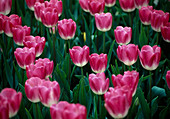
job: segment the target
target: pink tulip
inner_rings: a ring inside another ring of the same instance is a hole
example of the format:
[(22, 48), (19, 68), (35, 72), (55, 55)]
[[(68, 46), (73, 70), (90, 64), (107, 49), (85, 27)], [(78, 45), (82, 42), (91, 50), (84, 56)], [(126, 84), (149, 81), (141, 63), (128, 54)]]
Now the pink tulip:
[(103, 54), (103, 53), (99, 55), (95, 53), (94, 53), (89, 56), (89, 60), (91, 68), (93, 71), (93, 72), (97, 73), (101, 73), (105, 71), (107, 66), (107, 54)]
[(145, 68), (147, 70), (154, 70), (158, 67), (161, 56), (161, 48), (156, 45), (152, 47), (148, 45), (146, 45), (142, 47), (141, 51), (138, 50), (140, 61), (144, 69)]
[(89, 58), (89, 47), (88, 46), (84, 46), (82, 49), (80, 46), (75, 46), (71, 49), (69, 49), (70, 55), (71, 58), (73, 62), (76, 66), (81, 67), (85, 66), (88, 62)]
[(45, 58), (43, 59), (39, 58), (39, 59), (35, 61), (35, 64), (31, 64), (26, 67), (27, 78), (30, 79), (28, 78), (35, 77), (39, 77), (41, 79), (46, 79), (52, 74), (54, 65), (53, 61), (48, 60), (50, 59)]
[(25, 92), (27, 97), (31, 102), (36, 103), (40, 101), (39, 96), (39, 85), (41, 85), (42, 81), (43, 80), (37, 77), (33, 77), (31, 78), (27, 80), (26, 79), (25, 86)]
[(119, 45), (124, 45), (128, 44), (131, 40), (132, 36), (132, 31), (131, 27), (124, 27), (124, 28), (121, 26), (117, 26), (115, 30), (114, 29), (114, 33), (116, 41)]
[(131, 90), (130, 92), (128, 86), (122, 86), (124, 87), (109, 88), (109, 91), (104, 94), (105, 103), (104, 105), (109, 114), (114, 118), (124, 118), (128, 113), (128, 111), (131, 105), (132, 99), (132, 95)]
[(135, 10), (135, 4), (134, 0), (119, 0), (120, 5), (123, 11), (126, 12), (131, 12)]
[(57, 10), (58, 16), (61, 16), (63, 7), (62, 6), (62, 0), (50, 0), (50, 7), (56, 8)]
[(33, 11), (34, 11), (34, 6), (36, 2), (44, 3), (43, 2), (45, 1), (43, 0), (26, 0), (26, 3), (29, 9)]
[(10, 13), (12, 5), (12, 0), (0, 0), (0, 14), (8, 15)]
[(124, 75), (122, 75), (120, 74), (116, 76), (113, 74), (112, 77), (113, 86), (116, 87), (118, 86), (121, 87), (126, 85), (129, 86), (130, 89), (132, 93), (132, 96), (134, 96), (136, 92), (137, 87), (139, 80), (139, 73), (135, 71), (128, 71), (124, 72)]
[(47, 27), (55, 27), (57, 24), (59, 18), (58, 17), (57, 9), (50, 7), (49, 7), (42, 9), (40, 12), (40, 17), (43, 24)]
[(148, 6), (149, 2), (149, 0), (134, 0), (136, 8), (139, 9), (140, 9), (144, 6)]
[(97, 13), (102, 13), (104, 11), (105, 5), (105, 0), (89, 0), (88, 3), (89, 10), (90, 14), (94, 16), (96, 12)]
[(105, 6), (110, 7), (112, 7), (116, 4), (116, 0), (105, 0)]
[(151, 16), (151, 26), (153, 30), (157, 32), (161, 32), (161, 27), (166, 24), (169, 20), (169, 13), (167, 12), (165, 13), (161, 10), (153, 10), (153, 12)]
[(60, 96), (60, 88), (59, 84), (55, 81), (51, 82), (51, 81), (42, 80), (42, 82), (40, 86), (39, 87), (39, 97), (41, 102), (44, 106), (49, 107), (54, 104), (57, 104), (59, 100)]
[(102, 95), (106, 93), (106, 92), (109, 87), (109, 78), (106, 79), (105, 74), (104, 72), (100, 73), (95, 74), (97, 75), (93, 74), (90, 74), (89, 77), (89, 84), (91, 89), (94, 93), (98, 95)]
[(170, 88), (170, 70), (168, 71), (167, 72), (166, 76), (166, 80), (169, 90)]
[(89, 0), (79, 0), (79, 3), (81, 7), (85, 12), (89, 12), (89, 8), (88, 3)]
[(75, 34), (76, 30), (76, 23), (71, 19), (64, 19), (59, 21), (58, 22), (58, 31), (61, 38), (65, 40), (68, 40), (73, 38)]
[(111, 29), (112, 25), (112, 14), (110, 13), (102, 13), (100, 14), (96, 13), (95, 16), (95, 21), (97, 29), (103, 32), (109, 31)]
[(17, 45), (21, 46), (25, 45), (23, 44), (23, 40), (24, 40), (26, 36), (30, 35), (31, 30), (30, 27), (17, 25), (12, 28), (13, 37), (14, 41)]
[(8, 109), (9, 113), (9, 118), (14, 117), (17, 113), (19, 109), (22, 97), (22, 93), (20, 92), (17, 93), (14, 89), (10, 88), (6, 88), (2, 90), (0, 94), (0, 97), (3, 98), (4, 102), (3, 103), (7, 105), (8, 105), (9, 111)]
[(39, 57), (42, 53), (44, 49), (45, 45), (45, 41), (46, 42), (44, 37), (36, 36), (35, 37), (30, 35), (31, 36), (26, 36), (23, 42), (25, 47), (31, 48), (32, 47), (36, 48), (35, 49), (36, 58), (37, 57)]
[(87, 111), (85, 106), (78, 104), (71, 104), (65, 101), (61, 101), (57, 104), (53, 104), (50, 108), (50, 112), (51, 116), (52, 119), (86, 119), (87, 117)]
[(0, 105), (1, 103), (0, 108), (0, 119), (9, 119), (9, 108), (7, 104), (7, 102), (3, 97), (3, 95), (2, 97), (0, 93)]
[(161, 28), (161, 33), (163, 38), (166, 42), (170, 43), (170, 22), (167, 23), (163, 26)]
[(117, 49), (117, 55), (120, 61), (124, 63), (124, 64), (129, 66), (134, 64), (137, 60), (138, 54), (138, 46), (133, 44), (127, 44), (129, 45), (124, 45), (120, 46), (120, 44)]
[(20, 17), (17, 15), (13, 14), (8, 17), (4, 17), (4, 20), (3, 29), (5, 33), (8, 37), (13, 37), (12, 28), (16, 26), (17, 25), (21, 25), (22, 23), (21, 17)]
[(36, 19), (41, 22), (40, 13), (40, 11), (44, 9), (45, 8), (45, 4), (44, 3), (36, 2), (34, 6), (34, 14)]
[(35, 59), (35, 48), (29, 48), (26, 47), (22, 48), (17, 48), (14, 53), (16, 59), (18, 64), (21, 68), (26, 69), (26, 66), (34, 63)]
[(141, 22), (145, 25), (150, 25), (151, 23), (151, 17), (153, 10), (153, 6), (149, 6), (145, 7), (146, 6), (142, 7), (143, 8), (139, 9), (139, 15)]
[(2, 14), (0, 14), (0, 33), (1, 35), (4, 31), (3, 29), (4, 19), (5, 19), (8, 17)]

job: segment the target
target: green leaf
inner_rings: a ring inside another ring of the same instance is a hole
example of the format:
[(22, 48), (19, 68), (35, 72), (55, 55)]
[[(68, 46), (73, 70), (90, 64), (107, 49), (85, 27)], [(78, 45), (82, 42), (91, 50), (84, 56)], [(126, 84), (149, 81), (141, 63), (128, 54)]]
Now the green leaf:
[(148, 44), (148, 38), (147, 38), (142, 24), (141, 27), (141, 32), (139, 36), (139, 41), (140, 47), (141, 47)]
[(27, 117), (27, 119), (32, 119), (32, 117), (29, 111), (25, 108), (26, 113)]
[(157, 103), (158, 96), (152, 100), (151, 105), (151, 111), (152, 117), (153, 117), (158, 108), (158, 101)]
[(163, 109), (160, 113), (159, 115), (159, 119), (168, 119), (169, 118), (170, 106), (169, 104), (168, 106)]
[(159, 99), (166, 96), (166, 94), (165, 89), (155, 86), (153, 86), (152, 89), (152, 98), (157, 97), (158, 95)]
[(37, 119), (43, 119), (43, 117), (38, 103), (34, 103), (33, 106), (33, 110), (34, 118)]
[(115, 39), (112, 43), (112, 45), (111, 45), (109, 50), (108, 57), (107, 70), (110, 66), (110, 64), (109, 66), (111, 58), (114, 45), (115, 41)]
[(80, 84), (79, 96), (79, 100), (80, 104), (85, 105), (87, 108), (87, 96), (85, 88), (85, 83), (83, 78), (81, 79), (79, 84)]

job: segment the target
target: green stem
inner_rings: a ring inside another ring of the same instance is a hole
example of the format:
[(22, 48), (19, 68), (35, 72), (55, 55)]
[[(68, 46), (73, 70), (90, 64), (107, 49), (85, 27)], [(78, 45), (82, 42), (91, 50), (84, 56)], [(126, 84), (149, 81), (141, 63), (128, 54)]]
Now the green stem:
[[(55, 34), (52, 33), (53, 39), (53, 47), (54, 59), (54, 68), (56, 65), (56, 55), (55, 42)], [(53, 31), (52, 28), (51, 30)]]
[(36, 119), (38, 119), (38, 103), (35, 103), (36, 109)]
[(103, 95), (100, 95), (98, 96), (99, 100), (99, 118), (103, 117), (102, 116), (102, 97), (101, 96)]
[(128, 66), (130, 72), (131, 71), (133, 70), (131, 66), (132, 65)]
[(40, 26), (41, 34), (41, 38), (43, 35), (43, 25), (44, 27), (43, 23), (39, 22)]
[[(91, 37), (92, 33), (91, 35), (92, 29), (92, 23), (90, 26), (90, 30), (89, 28), (90, 32), (90, 48), (89, 46), (91, 52), (92, 41), (91, 40), (92, 40)], [(91, 23), (91, 19), (92, 16), (90, 14), (90, 19), (89, 23)]]
[(14, 66), (15, 62), (14, 49), (14, 41), (12, 41), (12, 45), (13, 57), (13, 87), (15, 90), (15, 71)]
[(103, 34), (103, 54), (105, 51), (105, 31)]
[[(71, 59), (69, 57), (69, 72), (68, 77), (70, 81), (72, 79), (70, 79), (71, 71)], [(70, 40), (68, 40), (68, 53), (69, 55), (70, 44)], [(71, 83), (72, 82), (70, 82), (70, 83)]]
[[(151, 71), (149, 72), (150, 76), (150, 84), (149, 82), (150, 89), (150, 106), (149, 104), (150, 107), (150, 111), (152, 107), (151, 108), (152, 95), (152, 72)], [(152, 115), (150, 112), (150, 117), (151, 119), (151, 115)]]
[(149, 39), (150, 39), (149, 35), (149, 31), (150, 27), (149, 29), (150, 26), (147, 26), (148, 38), (148, 46), (149, 44)]
[(81, 72), (82, 78), (84, 76), (83, 71), (83, 67), (81, 67)]

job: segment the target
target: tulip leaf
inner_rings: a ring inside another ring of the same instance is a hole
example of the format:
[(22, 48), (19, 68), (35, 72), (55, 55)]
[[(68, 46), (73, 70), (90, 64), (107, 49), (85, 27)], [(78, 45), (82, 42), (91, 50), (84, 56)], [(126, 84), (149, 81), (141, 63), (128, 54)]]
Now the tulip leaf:
[(29, 111), (25, 108), (26, 113), (27, 117), (27, 119), (32, 119), (32, 117)]
[(86, 36), (86, 42), (89, 47), (90, 44), (90, 33), (86, 20), (84, 16), (82, 16), (84, 21), (85, 28)]
[(169, 104), (167, 107), (166, 107), (160, 112), (159, 117), (161, 119), (168, 119), (169, 118), (170, 106)]
[(62, 65), (62, 69), (65, 73), (67, 77), (69, 74), (69, 67), (72, 67), (68, 65), (71, 65), (71, 63), (69, 64), (70, 57), (68, 53), (65, 57), (65, 58)]
[(166, 96), (166, 94), (165, 89), (155, 86), (153, 86), (152, 89), (152, 98), (157, 97), (158, 95), (159, 99)]
[(79, 98), (79, 100), (80, 104), (81, 104), (87, 107), (87, 94), (85, 89), (85, 85), (84, 78), (81, 79), (79, 84), (80, 84)]
[(112, 54), (113, 48), (115, 43), (115, 39), (112, 43), (112, 45), (110, 47), (108, 55), (107, 68), (107, 70), (110, 66), (110, 64), (109, 66)]
[(156, 112), (158, 108), (158, 104), (157, 99), (158, 101), (158, 96), (152, 100), (151, 105), (151, 110), (152, 118)]
[(141, 27), (141, 32), (139, 36), (139, 41), (140, 47), (141, 47), (148, 44), (148, 38), (147, 38), (142, 24)]

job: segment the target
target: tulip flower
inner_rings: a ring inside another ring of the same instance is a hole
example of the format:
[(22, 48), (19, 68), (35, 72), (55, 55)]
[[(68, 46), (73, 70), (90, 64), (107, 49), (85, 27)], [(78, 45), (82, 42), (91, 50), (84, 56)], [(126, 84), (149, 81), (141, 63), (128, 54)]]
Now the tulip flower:
[(134, 0), (119, 0), (120, 5), (123, 11), (126, 12), (131, 12), (135, 10), (135, 4)]
[(95, 53), (94, 53), (89, 56), (89, 60), (91, 68), (93, 71), (93, 72), (97, 73), (101, 73), (105, 71), (107, 66), (107, 54), (103, 54), (103, 53), (99, 55)]
[(161, 10), (153, 10), (151, 17), (151, 26), (153, 30), (157, 32), (161, 32), (161, 27), (166, 24), (169, 20), (169, 13), (167, 12), (165, 13)]
[(26, 69), (26, 66), (34, 63), (35, 59), (35, 48), (29, 48), (26, 47), (22, 48), (17, 48), (14, 53), (16, 60), (18, 64), (21, 68)]
[(163, 26), (161, 28), (161, 33), (163, 38), (166, 42), (170, 43), (170, 22), (167, 23)]
[(13, 14), (8, 17), (4, 17), (4, 20), (3, 29), (5, 33), (8, 37), (13, 37), (12, 28), (16, 26), (17, 25), (21, 25), (22, 23), (21, 17), (20, 17), (17, 15)]
[(75, 34), (76, 30), (76, 23), (71, 19), (64, 19), (59, 21), (58, 22), (58, 31), (61, 38), (65, 40), (68, 40), (73, 38)]
[(9, 117), (9, 109), (7, 103), (6, 105), (6, 100), (4, 99), (3, 98), (0, 94), (0, 105), (1, 103), (0, 108), (0, 119), (8, 119)]
[(62, 6), (62, 0), (50, 0), (50, 7), (56, 8), (57, 10), (58, 16), (61, 16), (63, 7)]
[(85, 66), (88, 62), (89, 58), (89, 47), (87, 46), (83, 46), (83, 48), (82, 48), (79, 46), (75, 46), (71, 49), (69, 49), (70, 55), (71, 58), (73, 62), (76, 66), (81, 67)]
[(35, 77), (39, 77), (41, 79), (46, 79), (52, 74), (54, 65), (53, 61), (51, 61), (47, 58), (41, 59), (40, 57), (39, 59), (35, 61), (35, 64), (31, 64), (26, 67), (27, 78), (30, 79), (28, 78)]
[(129, 66), (134, 64), (137, 60), (138, 54), (138, 46), (133, 44), (127, 44), (129, 45), (124, 45), (120, 46), (120, 44), (117, 49), (117, 55), (120, 61), (124, 63), (124, 64)]
[(127, 71), (123, 73), (125, 74), (124, 75), (118, 74), (116, 77), (113, 73), (112, 78), (112, 82), (114, 87), (118, 87), (117, 86), (121, 87), (126, 85), (129, 86), (130, 89), (132, 93), (132, 96), (134, 96), (136, 92), (137, 87), (139, 80), (139, 73), (135, 71)]
[(109, 31), (111, 29), (112, 25), (112, 14), (110, 13), (102, 13), (100, 14), (96, 13), (95, 16), (95, 21), (97, 29), (103, 32)]
[(79, 0), (79, 3), (81, 7), (85, 12), (89, 12), (89, 8), (88, 3), (89, 0)]
[(0, 34), (2, 34), (4, 32), (3, 27), (5, 17), (8, 17), (2, 14), (0, 14)]
[(167, 72), (166, 76), (166, 80), (169, 90), (170, 88), (170, 70), (168, 71)]
[(95, 94), (100, 95), (104, 95), (102, 94), (106, 93), (106, 92), (109, 87), (109, 78), (106, 79), (105, 74), (104, 72), (100, 73), (95, 74), (97, 75), (93, 74), (90, 74), (89, 77), (89, 84), (91, 89)]
[(50, 108), (50, 112), (51, 116), (52, 119), (86, 119), (87, 117), (87, 111), (85, 106), (78, 104), (71, 104), (65, 101), (61, 101), (57, 104), (53, 104)]
[(104, 11), (105, 5), (105, 0), (89, 0), (88, 3), (89, 10), (90, 14), (94, 16), (96, 13), (102, 13)]
[(149, 0), (134, 0), (136, 8), (139, 9), (140, 9), (144, 6), (148, 6), (149, 2)]
[(0, 98), (3, 98), (4, 102), (2, 103), (8, 105), (9, 111), (8, 109), (9, 117), (9, 118), (14, 117), (17, 113), (19, 109), (22, 97), (22, 93), (20, 92), (17, 93), (14, 89), (10, 88), (6, 88), (2, 90), (0, 94)]
[(112, 7), (116, 4), (116, 0), (105, 0), (105, 6), (110, 7)]
[(0, 0), (0, 14), (8, 15), (10, 13), (12, 5), (12, 0)]
[(39, 97), (41, 102), (44, 106), (49, 107), (54, 104), (57, 104), (59, 100), (60, 96), (60, 88), (59, 84), (55, 81), (51, 82), (51, 81), (42, 80), (41, 86), (40, 84), (39, 87)]
[(34, 11), (34, 6), (36, 2), (44, 3), (43, 2), (45, 1), (43, 0), (26, 0), (26, 3), (29, 9), (33, 11)]
[(49, 28), (54, 27), (58, 24), (57, 23), (59, 18), (58, 17), (57, 9), (56, 8), (48, 7), (46, 8), (45, 8), (42, 10), (40, 10), (40, 16), (42, 23), (47, 27), (51, 27)]
[(44, 9), (45, 8), (45, 4), (44, 3), (36, 2), (34, 6), (34, 14), (36, 19), (41, 22), (40, 11)]
[(142, 47), (141, 51), (138, 50), (140, 61), (144, 69), (145, 68), (147, 70), (154, 70), (158, 67), (161, 56), (161, 48), (156, 45), (152, 47), (148, 45), (146, 45)]
[(13, 37), (14, 41), (17, 45), (21, 46), (25, 45), (23, 44), (23, 40), (24, 40), (26, 36), (30, 35), (31, 30), (30, 27), (17, 25), (12, 28)]
[(153, 6), (149, 6), (145, 7), (146, 6), (142, 7), (143, 8), (139, 9), (139, 15), (141, 22), (145, 25), (150, 25), (151, 23), (151, 17), (153, 10)]
[(128, 113), (128, 111), (131, 105), (132, 99), (132, 92), (130, 91), (129, 90), (128, 86), (122, 86), (124, 87), (109, 88), (109, 91), (104, 94), (105, 103), (104, 105), (109, 114), (114, 118), (120, 119), (118, 118), (124, 118)]
[(27, 97), (31, 102), (36, 103), (40, 101), (39, 96), (39, 85), (41, 85), (42, 81), (43, 80), (37, 77), (33, 77), (31, 78), (27, 80), (26, 79), (25, 86), (25, 92)]
[(119, 45), (124, 45), (128, 44), (131, 40), (132, 36), (132, 31), (131, 27), (124, 27), (124, 28), (121, 26), (117, 26), (115, 30), (114, 29), (114, 33), (116, 41)]
[(30, 35), (31, 36), (26, 36), (23, 42), (24, 44), (24, 46), (29, 48), (34, 47), (35, 49), (36, 58), (37, 57), (39, 57), (42, 53), (44, 49), (45, 45), (45, 38), (44, 37), (36, 36), (35, 37)]

